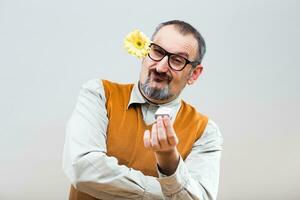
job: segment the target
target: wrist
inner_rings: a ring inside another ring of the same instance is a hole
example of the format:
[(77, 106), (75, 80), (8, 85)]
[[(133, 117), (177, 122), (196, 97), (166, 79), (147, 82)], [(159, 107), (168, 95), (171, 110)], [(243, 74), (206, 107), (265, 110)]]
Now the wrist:
[(180, 155), (176, 148), (175, 148), (168, 151), (165, 151), (155, 152), (155, 155), (157, 162), (159, 170), (164, 174), (168, 176), (173, 174), (176, 170), (180, 159)]

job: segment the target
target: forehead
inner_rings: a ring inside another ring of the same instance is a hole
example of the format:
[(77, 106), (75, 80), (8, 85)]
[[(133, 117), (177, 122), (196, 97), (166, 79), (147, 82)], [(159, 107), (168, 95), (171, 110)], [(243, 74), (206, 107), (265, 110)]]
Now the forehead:
[(197, 57), (197, 53), (198, 49), (197, 41), (192, 34), (188, 34), (184, 35), (181, 33), (179, 31), (174, 25), (169, 25), (162, 27), (156, 34), (152, 41), (165, 49), (170, 52), (178, 54), (186, 54), (188, 59), (194, 59)]

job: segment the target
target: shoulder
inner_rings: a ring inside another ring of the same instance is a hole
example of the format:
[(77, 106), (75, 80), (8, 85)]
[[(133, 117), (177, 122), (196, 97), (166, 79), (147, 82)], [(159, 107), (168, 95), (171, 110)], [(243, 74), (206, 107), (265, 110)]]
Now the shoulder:
[(199, 126), (201, 126), (202, 127), (198, 127), (202, 130), (201, 132), (203, 131), (207, 123), (209, 118), (205, 115), (199, 112), (195, 107), (188, 103), (183, 100), (181, 102), (181, 113), (184, 113), (185, 118), (187, 118), (187, 120), (194, 123), (195, 122), (199, 122)]
[(109, 89), (116, 88), (114, 89), (119, 88), (130, 88), (130, 89), (132, 88), (134, 84), (130, 83), (124, 84), (126, 83), (113, 82), (113, 81), (102, 79), (104, 80), (101, 80), (102, 83), (104, 88), (106, 89), (107, 88)]
[(107, 80), (101, 80), (102, 82), (103, 88), (107, 99), (113, 96), (117, 95), (118, 97), (130, 95), (131, 91), (132, 91), (134, 84), (127, 84), (114, 82)]
[(198, 140), (197, 144), (202, 146), (205, 147), (206, 150), (213, 149), (218, 150), (222, 150), (221, 144), (222, 146), (223, 142), (223, 137), (221, 132), (218, 126), (212, 119), (208, 119), (208, 122), (206, 126), (203, 134), (199, 140)]
[(205, 130), (209, 135), (216, 137), (222, 138), (222, 135), (218, 125), (211, 119), (209, 119)]
[(103, 91), (103, 85), (102, 80), (98, 78), (93, 78), (95, 79), (91, 79), (87, 81), (81, 85), (81, 89), (86, 90), (92, 91), (93, 92), (97, 92), (97, 93), (101, 92), (102, 89)]
[(223, 137), (218, 125), (217, 124), (216, 122), (204, 114), (200, 112), (193, 106), (186, 102), (182, 100), (182, 105), (186, 108), (190, 115), (194, 114), (200, 117), (196, 120), (199, 120), (207, 123), (202, 123), (206, 126), (204, 127), (203, 128), (203, 133), (197, 142), (197, 143), (202, 145), (213, 144), (220, 147), (223, 142)]
[(112, 91), (116, 89), (125, 88), (130, 88), (134, 85), (132, 84), (123, 84), (119, 83), (104, 79), (96, 78), (95, 78), (87, 81), (81, 85), (81, 90), (86, 91), (87, 91), (98, 94), (105, 94), (105, 92), (110, 91)]
[(195, 107), (183, 100), (181, 101), (182, 103), (182, 107), (187, 110), (190, 114), (196, 114), (200, 116), (206, 117), (207, 116), (198, 111)]
[(104, 87), (101, 79), (97, 78), (93, 78), (95, 79), (91, 79), (82, 84), (80, 88), (79, 98), (84, 99), (89, 101), (93, 101), (94, 100), (106, 102)]

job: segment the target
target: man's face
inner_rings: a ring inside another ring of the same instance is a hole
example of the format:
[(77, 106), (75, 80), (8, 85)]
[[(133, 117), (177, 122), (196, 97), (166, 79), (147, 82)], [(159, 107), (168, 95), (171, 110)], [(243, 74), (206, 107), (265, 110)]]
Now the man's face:
[[(150, 100), (156, 103), (165, 103), (170, 101), (176, 98), (180, 93), (185, 86), (192, 75), (192, 67), (189, 63), (182, 71), (175, 71), (170, 68), (168, 64), (168, 56), (166, 56), (160, 61), (154, 61), (147, 56), (142, 63), (142, 67), (140, 77), (140, 88), (144, 96)], [(197, 54), (197, 40), (190, 34), (186, 35), (182, 35), (173, 25), (168, 25), (161, 28), (154, 37), (153, 42), (161, 47), (170, 53), (177, 54), (191, 61), (196, 60)], [(202, 67), (200, 71), (198, 75), (202, 72)]]

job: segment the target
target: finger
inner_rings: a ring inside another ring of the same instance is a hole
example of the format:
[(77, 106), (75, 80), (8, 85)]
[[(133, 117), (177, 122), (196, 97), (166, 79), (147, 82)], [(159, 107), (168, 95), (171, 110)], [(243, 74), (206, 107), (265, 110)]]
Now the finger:
[(162, 117), (160, 115), (157, 119), (157, 135), (159, 143), (162, 149), (163, 148), (165, 147), (168, 146), (168, 142), (167, 138), (166, 131), (163, 121)]
[(170, 118), (166, 116), (164, 116), (163, 121), (166, 128), (166, 133), (168, 141), (170, 145), (174, 146), (178, 144), (178, 139), (172, 124)]
[(143, 137), (144, 141), (144, 144), (145, 148), (149, 149), (150, 148), (151, 148), (150, 136), (151, 134), (149, 130), (146, 130), (144, 133), (144, 139)]
[(160, 148), (159, 143), (157, 137), (157, 124), (155, 124), (157, 123), (153, 124), (151, 134), (151, 138), (150, 142), (151, 140), (151, 145), (152, 149), (156, 150)]

